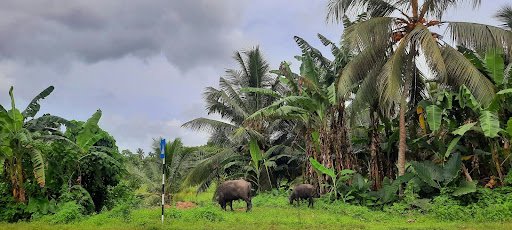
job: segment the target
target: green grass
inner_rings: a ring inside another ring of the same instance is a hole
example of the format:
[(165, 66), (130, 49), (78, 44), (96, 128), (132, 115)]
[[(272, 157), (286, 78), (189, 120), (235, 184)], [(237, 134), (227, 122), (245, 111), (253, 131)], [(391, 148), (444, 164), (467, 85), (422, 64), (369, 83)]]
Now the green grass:
[[(365, 207), (349, 205), (338, 203), (333, 204), (318, 200), (313, 209), (307, 208), (307, 202), (298, 207), (287, 205), (287, 199), (284, 195), (276, 196), (266, 194), (257, 196), (253, 200), (253, 211), (245, 213), (245, 202), (234, 202), (235, 211), (222, 211), (219, 206), (211, 201), (211, 192), (197, 198), (200, 205), (194, 209), (180, 210), (171, 207), (165, 211), (166, 216), (164, 225), (160, 223), (160, 208), (156, 208), (133, 210), (127, 215), (115, 210), (83, 218), (69, 224), (50, 224), (51, 216), (30, 222), (23, 222), (12, 224), (0, 223), (0, 229), (121, 229), (125, 230), (130, 229), (241, 229), (245, 230), (256, 229), (399, 229), (512, 229), (512, 222), (491, 222), (487, 223), (477, 222), (447, 222), (438, 220), (428, 215), (423, 215), (418, 213), (406, 215), (394, 215), (381, 211), (372, 211)], [(195, 196), (183, 195), (182, 199), (192, 201)]]

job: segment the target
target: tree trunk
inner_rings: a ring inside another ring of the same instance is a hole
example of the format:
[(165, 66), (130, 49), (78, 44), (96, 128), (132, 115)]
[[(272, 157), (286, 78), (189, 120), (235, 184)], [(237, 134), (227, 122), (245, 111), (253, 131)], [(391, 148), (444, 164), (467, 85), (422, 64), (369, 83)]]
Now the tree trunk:
[(321, 188), (322, 180), (320, 176), (314, 170), (309, 160), (311, 157), (317, 160), (318, 160), (319, 157), (318, 157), (316, 152), (315, 145), (312, 139), (312, 132), (309, 128), (306, 132), (306, 138), (305, 136), (306, 144), (306, 163), (305, 161), (306, 181), (304, 182), (314, 185), (321, 192), (322, 192)]
[(22, 166), (21, 157), (15, 157), (11, 162), (11, 182), (13, 187), (12, 189), (14, 199), (18, 202), (25, 203), (26, 199), (25, 194), (25, 190), (23, 186), (23, 170)]
[(379, 147), (380, 141), (378, 130), (378, 120), (375, 115), (375, 106), (370, 109), (370, 132), (369, 136), (370, 140), (370, 153), (371, 157), (370, 162), (370, 178), (373, 182), (373, 189), (376, 190), (380, 189), (382, 186), (382, 177), (383, 173), (382, 160), (380, 154)]
[(492, 140), (491, 147), (491, 152), (493, 161), (495, 165), (496, 170), (500, 179), (500, 184), (502, 184), (504, 179), (503, 176), (501, 166), (499, 159), (499, 157), (497, 151), (497, 145), (494, 140), (493, 142)]
[(399, 147), (397, 163), (398, 167), (398, 176), (402, 176), (405, 174), (406, 152), (407, 145), (406, 142), (406, 134), (407, 136), (406, 127), (405, 115), (406, 105), (406, 100), (405, 91), (402, 95), (400, 106), (399, 115)]
[[(406, 121), (407, 99), (409, 96), (410, 82), (415, 76), (415, 71), (416, 67), (415, 62), (415, 58), (417, 54), (417, 51), (414, 43), (410, 43), (410, 52), (408, 55), (406, 68), (405, 79), (403, 86), (403, 90), (401, 94), (400, 102), (399, 115), (399, 146), (397, 163), (398, 167), (398, 176), (403, 176), (405, 173), (406, 156), (407, 146), (407, 136)], [(414, 4), (416, 4), (416, 8), (415, 12), (417, 17), (417, 6), (418, 2), (413, 0), (412, 2), (414, 11)]]
[[(326, 120), (322, 126), (319, 133), (320, 139), (319, 141), (321, 146), (320, 145), (320, 150), (321, 152), (319, 154), (320, 156), (318, 160), (319, 162), (328, 168), (332, 168), (333, 164), (331, 156), (331, 147), (333, 144), (332, 139), (333, 141), (332, 134), (332, 130), (329, 130), (329, 120)], [(326, 175), (321, 175), (322, 179), (322, 181), (327, 182), (329, 181), (329, 177)], [(325, 190), (324, 186), (321, 186), (321, 193), (326, 191)]]
[(337, 147), (339, 151), (337, 155), (340, 160), (340, 169), (347, 169), (358, 170), (357, 163), (356, 165), (356, 160), (352, 152), (352, 148), (351, 143), (349, 132), (345, 118), (344, 114), (345, 110), (345, 105), (343, 100), (338, 104), (336, 114), (337, 114), (336, 119), (336, 126), (337, 134), (336, 139)]

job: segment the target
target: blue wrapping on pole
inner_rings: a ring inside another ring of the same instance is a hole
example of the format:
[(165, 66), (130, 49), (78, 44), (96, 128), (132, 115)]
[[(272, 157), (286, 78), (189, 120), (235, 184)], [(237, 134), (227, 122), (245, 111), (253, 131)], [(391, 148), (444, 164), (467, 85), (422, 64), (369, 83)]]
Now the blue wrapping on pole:
[(162, 160), (162, 201), (161, 203), (162, 207), (161, 220), (163, 225), (164, 221), (164, 204), (165, 184), (165, 151), (166, 141), (165, 139), (161, 139), (160, 146), (161, 154), (160, 152), (160, 157)]

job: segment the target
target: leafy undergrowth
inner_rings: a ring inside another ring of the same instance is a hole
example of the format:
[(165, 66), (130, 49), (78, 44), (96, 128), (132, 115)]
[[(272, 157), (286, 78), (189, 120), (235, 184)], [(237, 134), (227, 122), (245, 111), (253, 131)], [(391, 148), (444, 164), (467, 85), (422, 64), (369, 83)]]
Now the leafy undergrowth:
[[(148, 209), (126, 210), (120, 208), (87, 217), (82, 217), (66, 224), (61, 224), (49, 217), (43, 218), (29, 222), (22, 222), (14, 224), (0, 223), (0, 229), (135, 229), (261, 229), (512, 229), (512, 222), (453, 221), (455, 222), (441, 221), (433, 216), (413, 212), (406, 214), (392, 214), (388, 212), (371, 210), (365, 207), (343, 204), (342, 202), (330, 203), (322, 199), (318, 199), (313, 209), (307, 207), (307, 203), (302, 203), (300, 207), (290, 206), (287, 202), (287, 198), (283, 194), (279, 195), (262, 194), (253, 198), (253, 211), (245, 213), (245, 202), (234, 202), (233, 207), (235, 211), (223, 211), (206, 196), (200, 198), (199, 206), (189, 209), (179, 210), (175, 208), (166, 209), (165, 216), (165, 224), (160, 224), (160, 209), (156, 207)], [(193, 201), (189, 196), (186, 201)], [(63, 218), (59, 216), (55, 218)]]

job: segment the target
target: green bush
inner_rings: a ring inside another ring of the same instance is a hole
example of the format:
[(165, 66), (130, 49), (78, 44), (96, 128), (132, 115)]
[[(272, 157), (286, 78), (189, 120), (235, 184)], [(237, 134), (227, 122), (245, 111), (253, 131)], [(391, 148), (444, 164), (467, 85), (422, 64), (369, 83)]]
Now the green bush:
[(222, 211), (220, 209), (210, 206), (208, 207), (194, 209), (193, 212), (192, 210), (194, 218), (198, 219), (202, 219), (207, 221), (214, 222), (223, 221), (224, 219)]
[(0, 182), (0, 222), (14, 222), (20, 219), (27, 219), (30, 217), (30, 213), (26, 212), (26, 205), (24, 204), (16, 203), (14, 199), (11, 194), (12, 194), (7, 183)]
[(79, 185), (75, 185), (68, 189), (67, 187), (63, 189), (62, 194), (59, 198), (59, 203), (74, 202), (83, 207), (84, 213), (85, 214), (87, 215), (93, 213), (95, 210), (95, 206), (93, 201), (89, 193), (86, 189)]
[(174, 208), (166, 210), (166, 217), (173, 219), (178, 219), (182, 217), (182, 211), (178, 210)]
[(129, 205), (133, 207), (138, 207), (141, 203), (140, 199), (137, 199), (137, 198), (133, 189), (129, 186), (129, 182), (124, 180), (123, 180), (115, 186), (110, 186), (108, 187), (107, 198), (105, 202), (105, 206), (107, 209), (111, 209), (121, 204), (124, 205)]
[(459, 201), (456, 200), (447, 195), (441, 195), (433, 198), (433, 206), (431, 210), (431, 214), (438, 219), (451, 221), (460, 220), (466, 220), (470, 219), (471, 215), (470, 211), (467, 208), (460, 205)]
[(438, 219), (451, 221), (456, 220), (490, 221), (503, 221), (512, 220), (512, 197), (509, 195), (512, 188), (508, 187), (503, 187), (492, 190), (485, 188), (479, 188), (475, 193), (462, 197), (452, 197), (448, 195), (441, 195), (435, 198), (431, 214)]
[(509, 186), (512, 185), (512, 168), (511, 168), (504, 179), (504, 184)]
[(82, 206), (73, 201), (72, 201), (60, 204), (58, 210), (54, 215), (46, 216), (46, 217), (42, 219), (45, 221), (54, 224), (64, 224), (79, 220), (83, 217), (83, 213), (84, 211)]
[(109, 212), (109, 216), (112, 217), (116, 217), (120, 218), (125, 222), (130, 222), (131, 218), (131, 211), (133, 208), (134, 207), (130, 204), (126, 203), (122, 203), (122, 204), (117, 205)]

